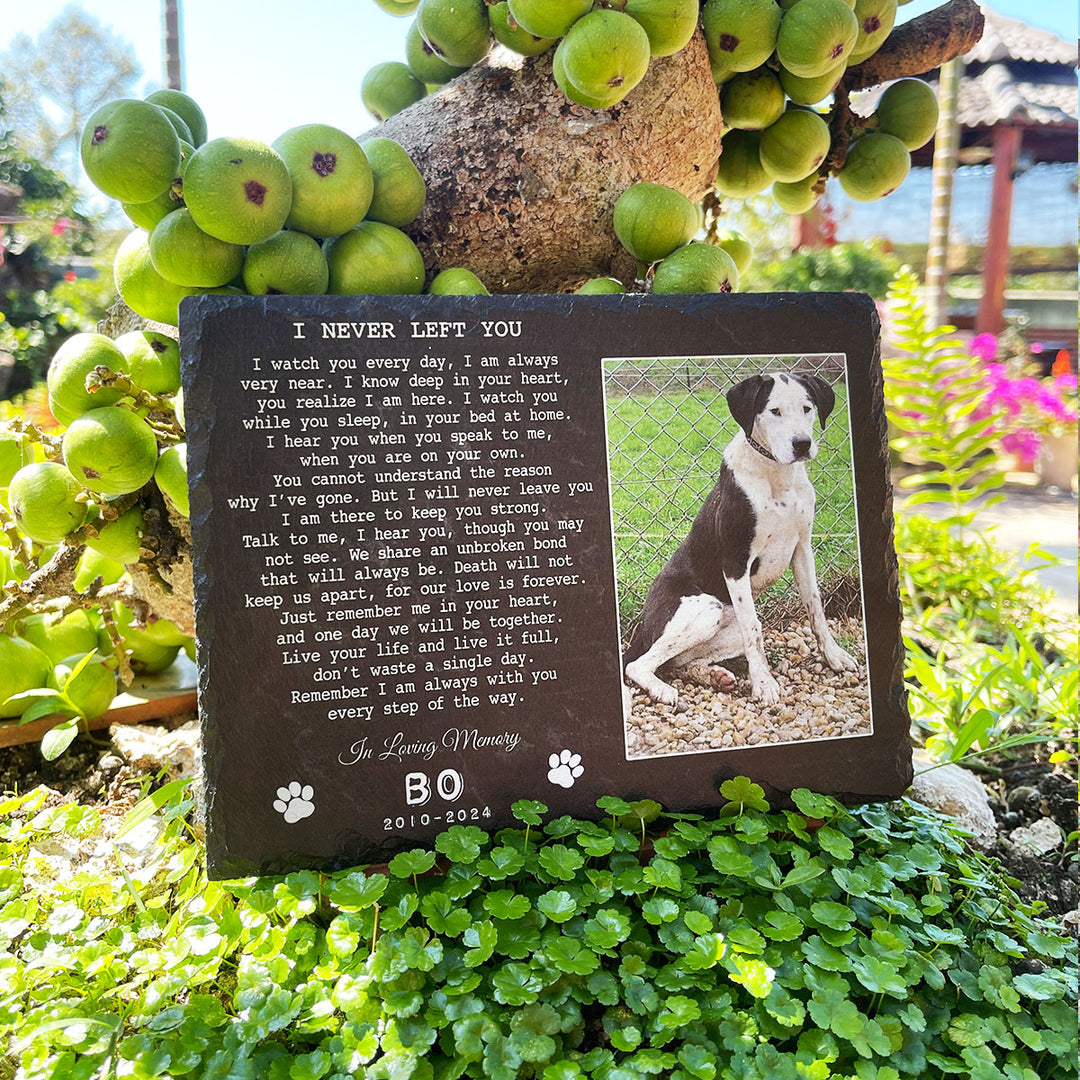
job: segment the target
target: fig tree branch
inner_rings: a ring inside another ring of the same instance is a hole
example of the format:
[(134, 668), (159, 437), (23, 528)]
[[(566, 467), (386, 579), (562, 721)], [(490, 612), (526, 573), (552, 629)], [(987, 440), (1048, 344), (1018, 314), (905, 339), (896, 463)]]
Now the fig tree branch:
[(983, 13), (975, 0), (950, 0), (945, 4), (894, 28), (881, 48), (863, 63), (847, 70), (842, 81), (848, 92), (864, 89), (898, 78), (922, 75), (967, 52), (981, 39), (984, 26)]

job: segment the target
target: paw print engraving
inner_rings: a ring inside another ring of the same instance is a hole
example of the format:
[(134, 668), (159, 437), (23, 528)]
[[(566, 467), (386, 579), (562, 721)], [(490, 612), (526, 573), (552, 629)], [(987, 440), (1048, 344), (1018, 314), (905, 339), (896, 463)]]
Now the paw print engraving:
[(286, 823), (294, 824), (310, 816), (315, 810), (313, 799), (314, 791), (310, 785), (302, 785), (297, 781), (293, 781), (286, 787), (282, 787), (277, 790), (277, 797), (273, 804), (274, 809), (283, 816)]
[(581, 755), (564, 748), (560, 753), (552, 753), (549, 757), (549, 767), (548, 778), (549, 782), (568, 789), (572, 787), (577, 779), (583, 774), (584, 768), (581, 764)]

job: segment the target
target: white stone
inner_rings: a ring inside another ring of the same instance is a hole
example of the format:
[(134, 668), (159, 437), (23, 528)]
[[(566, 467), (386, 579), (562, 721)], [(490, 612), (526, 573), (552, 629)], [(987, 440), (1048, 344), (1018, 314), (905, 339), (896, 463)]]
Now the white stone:
[(976, 845), (987, 850), (994, 845), (997, 837), (997, 824), (989, 805), (987, 791), (979, 779), (971, 772), (953, 763), (936, 764), (923, 751), (916, 749), (913, 755), (915, 775), (908, 793), (911, 799), (951, 817), (964, 829), (970, 832)]
[(1038, 856), (1049, 854), (1062, 844), (1064, 835), (1059, 825), (1049, 817), (1042, 817), (1030, 825), (1020, 827), (1009, 833), (1008, 838), (1013, 847), (1023, 853)]
[(194, 775), (202, 769), (197, 721), (190, 721), (174, 730), (151, 725), (112, 725), (109, 733), (114, 747), (130, 763), (137, 768), (154, 772), (167, 766), (172, 778), (181, 778)]

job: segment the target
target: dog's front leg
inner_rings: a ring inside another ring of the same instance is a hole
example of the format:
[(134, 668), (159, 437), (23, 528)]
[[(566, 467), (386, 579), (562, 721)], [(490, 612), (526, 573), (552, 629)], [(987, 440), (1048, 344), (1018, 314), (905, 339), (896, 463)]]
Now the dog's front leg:
[(802, 535), (796, 547), (792, 561), (792, 569), (800, 597), (810, 618), (811, 627), (819, 649), (831, 669), (835, 671), (858, 671), (858, 662), (835, 641), (825, 616), (818, 583), (813, 552), (808, 535)]
[(762, 627), (757, 614), (751, 587), (750, 576), (748, 571), (742, 578), (726, 578), (733, 612), (740, 632), (749, 670), (753, 698), (767, 705), (776, 704), (780, 699), (780, 687), (770, 670), (765, 654)]

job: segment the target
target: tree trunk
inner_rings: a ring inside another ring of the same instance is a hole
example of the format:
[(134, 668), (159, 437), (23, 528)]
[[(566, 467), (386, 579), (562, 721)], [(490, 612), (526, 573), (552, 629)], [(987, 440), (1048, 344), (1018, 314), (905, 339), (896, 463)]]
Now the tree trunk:
[(528, 61), (499, 48), (484, 62), (370, 132), (396, 140), (409, 151), (429, 186), (426, 208), (409, 230), (431, 271), (461, 265), (475, 272), (491, 291), (503, 293), (565, 291), (591, 276), (611, 274), (632, 279), (636, 266), (620, 249), (612, 228), (612, 210), (617, 197), (636, 180), (662, 182), (700, 200), (714, 180), (722, 130), (720, 103), (701, 31), (680, 54), (653, 62), (645, 79), (624, 101), (607, 110), (595, 111), (567, 102), (553, 80), (550, 53)]
[[(635, 181), (646, 180), (667, 184), (698, 200), (711, 187), (720, 150), (722, 116), (701, 30), (678, 55), (653, 61), (644, 80), (618, 106), (598, 112), (567, 102), (551, 75), (551, 53), (525, 60), (501, 49), (441, 89), (360, 137), (379, 135), (395, 139), (410, 153), (428, 184), (428, 199), (422, 214), (407, 230), (418, 244), (430, 272), (461, 265), (475, 272), (493, 293), (568, 291), (589, 276), (610, 274), (629, 282), (637, 269), (615, 241), (611, 214), (617, 196)], [(975, 0), (954, 0), (896, 29), (879, 52), (844, 76), (843, 90), (863, 89), (893, 78), (924, 73), (971, 48), (982, 36), (983, 16)]]

